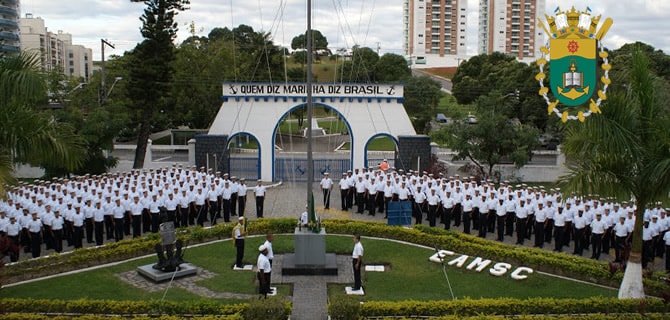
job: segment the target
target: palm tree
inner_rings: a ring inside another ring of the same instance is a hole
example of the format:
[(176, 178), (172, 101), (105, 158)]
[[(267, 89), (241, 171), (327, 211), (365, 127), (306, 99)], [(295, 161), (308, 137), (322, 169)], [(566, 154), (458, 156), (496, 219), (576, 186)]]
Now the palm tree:
[(6, 56), (0, 59), (0, 113), (0, 192), (4, 185), (12, 181), (13, 164), (18, 163), (25, 163), (38, 166), (51, 163), (58, 163), (62, 164), (71, 171), (81, 164), (81, 156), (84, 150), (82, 140), (77, 136), (69, 125), (56, 122), (48, 111), (38, 109), (38, 105), (47, 101), (47, 86), (45, 74), (39, 70), (39, 62), (37, 54), (23, 53)]
[(664, 101), (658, 98), (661, 92), (658, 81), (650, 71), (648, 58), (638, 50), (632, 54), (630, 70), (624, 75), (628, 83), (624, 84), (625, 92), (619, 92), (609, 96), (601, 115), (592, 117), (583, 124), (578, 123), (568, 127), (563, 149), (570, 162), (568, 175), (561, 177), (559, 182), (569, 191), (576, 191), (582, 194), (593, 193), (618, 197), (623, 200), (634, 196), (637, 207), (635, 214), (636, 218), (631, 253), (619, 291), (619, 298), (644, 298), (641, 261), (643, 215), (647, 205), (666, 196), (670, 188), (670, 133), (667, 129), (670, 122)]

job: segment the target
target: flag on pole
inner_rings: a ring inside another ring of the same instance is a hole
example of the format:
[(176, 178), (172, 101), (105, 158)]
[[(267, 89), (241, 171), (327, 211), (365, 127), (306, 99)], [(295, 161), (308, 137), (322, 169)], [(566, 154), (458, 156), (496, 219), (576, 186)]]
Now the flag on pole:
[(314, 207), (314, 196), (312, 193), (311, 195), (309, 209), (310, 210), (309, 215), (309, 221), (312, 223), (316, 223), (316, 217)]
[(320, 227), (318, 223), (317, 224), (317, 220), (314, 208), (314, 196), (312, 192), (310, 199), (309, 214), (310, 225), (311, 224), (313, 225), (312, 230), (315, 234), (320, 232)]

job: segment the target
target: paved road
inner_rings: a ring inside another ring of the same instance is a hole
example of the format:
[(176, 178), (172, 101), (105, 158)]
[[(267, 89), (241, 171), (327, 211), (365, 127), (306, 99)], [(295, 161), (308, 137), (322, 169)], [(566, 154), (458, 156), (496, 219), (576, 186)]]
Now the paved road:
[(412, 75), (415, 76), (427, 76), (440, 83), (443, 91), (450, 93), (452, 89), (452, 83), (450, 79), (445, 78), (434, 75), (421, 70), (422, 69), (412, 69)]

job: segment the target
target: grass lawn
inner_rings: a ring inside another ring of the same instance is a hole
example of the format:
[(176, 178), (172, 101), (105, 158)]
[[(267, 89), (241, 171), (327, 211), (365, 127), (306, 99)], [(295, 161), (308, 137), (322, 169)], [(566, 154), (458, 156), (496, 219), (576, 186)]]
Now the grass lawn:
[[(337, 74), (342, 63), (342, 60), (337, 61), (331, 60), (327, 57), (321, 57), (321, 59), (313, 61), (312, 70), (314, 76), (315, 82), (337, 82)], [(304, 69), (307, 66), (296, 63), (290, 58), (287, 61), (287, 68), (299, 67)]]
[(339, 68), (341, 65), (341, 63), (337, 63), (336, 61), (328, 59), (327, 57), (322, 57), (321, 60), (313, 64), (312, 69), (314, 75), (317, 82), (337, 82), (337, 75), (340, 71)]
[(476, 115), (476, 108), (473, 104), (467, 105), (462, 105), (458, 104), (454, 96), (449, 94), (444, 94), (440, 100), (436, 109), (436, 113), (443, 113), (447, 117), (452, 119), (456, 119), (463, 118), (470, 114)]
[[(45, 299), (56, 299), (71, 300), (84, 298), (89, 299), (141, 300), (161, 299), (164, 293), (163, 291), (151, 293), (134, 287), (118, 279), (115, 274), (135, 269), (136, 267), (154, 262), (156, 258), (145, 258), (123, 264), (66, 276), (48, 279), (13, 287), (3, 287), (3, 297)], [(185, 290), (173, 287), (168, 292), (166, 299), (173, 300), (196, 300), (202, 298)]]
[(321, 128), (325, 129), (328, 134), (347, 133), (348, 133), (348, 129), (343, 120), (324, 120), (322, 121), (318, 121), (318, 126)]
[[(365, 263), (390, 265), (390, 271), (382, 273), (366, 272), (362, 279), (367, 294), (360, 300), (434, 300), (451, 298), (441, 265), (429, 262), (428, 258), (434, 250), (383, 240), (365, 238), (361, 240), (365, 248)], [(82, 273), (54, 278), (16, 286), (3, 288), (3, 297), (57, 299), (96, 299), (137, 300), (162, 299), (164, 291), (149, 293), (134, 287), (118, 279), (115, 274), (133, 270), (138, 266), (155, 262), (155, 258), (151, 257)], [(495, 277), (485, 271), (481, 273), (447, 266), (447, 273), (455, 294), (459, 299), (489, 297), (512, 297), (516, 298), (537, 297), (575, 298), (597, 296), (615, 297), (617, 291), (538, 274), (532, 274), (524, 281), (513, 281), (509, 276)], [(230, 241), (185, 249), (186, 260), (217, 274), (215, 277), (197, 283), (214, 291), (253, 294), (257, 291), (254, 282), (255, 273), (232, 271), (231, 267), (234, 261), (235, 250)], [(327, 252), (349, 255), (353, 247), (351, 236), (328, 236), (326, 242)], [(254, 264), (257, 256), (256, 249), (265, 239), (261, 237), (253, 237), (246, 240), (245, 263)], [(276, 253), (293, 252), (293, 235), (277, 235), (273, 244)], [(168, 289), (166, 299), (175, 301), (184, 299), (195, 300), (203, 298), (176, 287)], [(329, 299), (336, 299), (344, 294), (344, 285), (329, 285)], [(280, 296), (291, 295), (292, 288), (288, 285), (280, 285), (279, 290)], [(232, 303), (240, 300), (218, 299), (223, 303)]]
[(280, 123), (278, 130), (280, 134), (284, 134), (299, 135), (300, 133), (299, 127), (297, 122), (285, 122), (287, 121)]
[[(361, 240), (365, 249), (364, 264), (390, 264), (390, 272), (365, 272), (363, 276), (363, 285), (366, 296), (360, 297), (361, 301), (442, 300), (451, 300), (451, 295), (441, 265), (427, 261), (428, 257), (434, 253), (434, 249), (429, 249), (364, 238)], [(480, 273), (473, 270), (446, 265), (446, 271), (456, 299), (473, 298), (473, 299), (507, 297), (517, 298), (540, 297), (567, 298), (582, 298), (596, 296), (615, 297), (617, 293), (616, 289), (608, 289), (535, 273), (529, 275), (527, 279), (519, 281), (513, 279), (508, 275), (512, 270), (502, 277), (496, 277), (487, 272), (488, 268)], [(329, 299), (336, 299), (344, 296), (344, 285), (329, 285)], [(453, 256), (445, 262), (457, 257)], [(466, 263), (471, 262), (471, 257)]]
[(258, 145), (257, 140), (253, 138), (249, 138), (247, 143), (247, 139), (243, 136), (238, 136), (238, 141), (233, 142), (228, 146), (231, 148), (238, 148), (237, 142), (241, 141), (242, 143), (240, 148), (245, 149), (258, 149)]
[[(373, 139), (368, 145), (368, 151), (394, 151), (396, 147), (395, 142), (391, 138), (385, 137), (382, 137)], [(344, 150), (350, 150), (350, 142), (346, 142), (341, 149)]]

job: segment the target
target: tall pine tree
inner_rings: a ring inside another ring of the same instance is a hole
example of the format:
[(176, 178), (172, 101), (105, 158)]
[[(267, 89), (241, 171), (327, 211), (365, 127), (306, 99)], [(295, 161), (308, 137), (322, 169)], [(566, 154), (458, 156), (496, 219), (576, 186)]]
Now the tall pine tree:
[(131, 0), (131, 2), (141, 2), (147, 5), (140, 19), (143, 23), (140, 30), (144, 40), (134, 48), (130, 55), (128, 93), (132, 104), (131, 109), (135, 110), (139, 128), (136, 153), (133, 168), (143, 168), (148, 139), (152, 129), (152, 119), (162, 110), (166, 111), (170, 110), (170, 100), (168, 96), (174, 71), (171, 65), (175, 57), (175, 46), (173, 42), (177, 35), (178, 25), (174, 20), (177, 13), (188, 9), (189, 0)]

